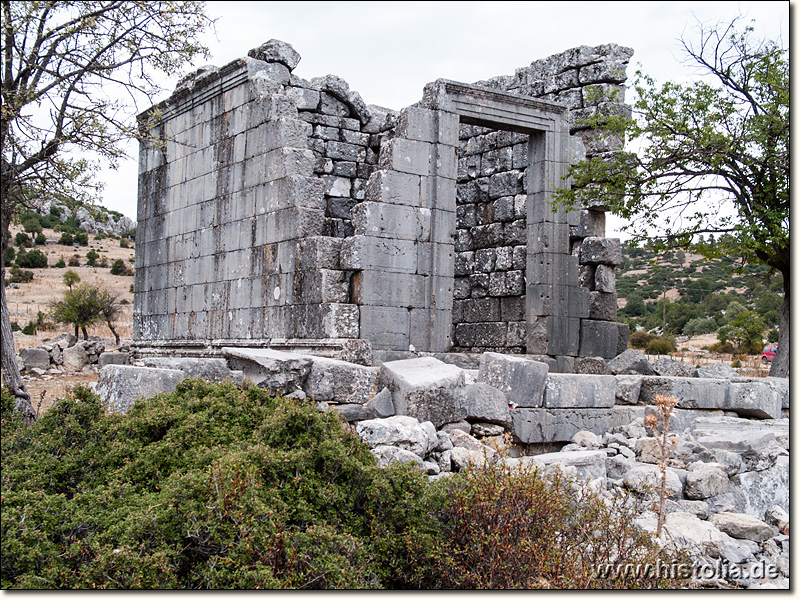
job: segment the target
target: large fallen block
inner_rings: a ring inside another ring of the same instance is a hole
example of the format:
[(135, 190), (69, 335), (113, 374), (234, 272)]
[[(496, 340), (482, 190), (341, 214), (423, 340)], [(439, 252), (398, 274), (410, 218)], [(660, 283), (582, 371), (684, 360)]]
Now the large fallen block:
[(438, 436), (431, 422), (421, 422), (410, 416), (398, 415), (383, 419), (375, 419), (362, 421), (356, 425), (356, 430), (359, 438), (371, 448), (375, 448), (383, 446), (394, 446), (411, 452), (423, 458), (438, 445)]
[(422, 421), (431, 421), (436, 427), (461, 420), (467, 415), (459, 399), (465, 387), (464, 371), (456, 366), (446, 364), (432, 357), (422, 357), (411, 359), (387, 362), (381, 364), (378, 382), (379, 387), (385, 386), (391, 391), (393, 403), (397, 414), (410, 416)]
[(649, 376), (642, 379), (640, 400), (647, 403), (653, 403), (656, 396), (660, 394), (677, 397), (679, 408), (735, 411), (737, 415), (769, 419), (781, 417), (781, 401), (768, 385), (756, 382), (736, 383), (726, 379), (720, 379), (685, 377), (655, 377)]
[(508, 401), (520, 407), (540, 407), (543, 401), (544, 391), (549, 370), (547, 364), (522, 357), (489, 352), (481, 354), (478, 382), (487, 384), (499, 390), (505, 394)]
[(243, 373), (229, 368), (226, 360), (222, 358), (169, 357), (152, 357), (143, 359), (145, 366), (154, 368), (179, 370), (184, 372), (187, 377), (197, 378), (215, 382), (229, 380), (236, 384), (241, 384), (243, 380)]
[(311, 356), (312, 364), (304, 389), (307, 395), (317, 402), (326, 401), (333, 401), (344, 404), (366, 404), (375, 393), (379, 371), (379, 367), (368, 367), (334, 359)]
[(614, 406), (617, 387), (615, 377), (610, 375), (590, 375), (551, 373), (547, 377), (544, 393), (544, 408), (608, 408)]
[(581, 408), (569, 410), (540, 408), (519, 408), (511, 410), (514, 436), (523, 443), (569, 442), (578, 431), (589, 431), (600, 436), (615, 427), (629, 424), (638, 417), (644, 418), (645, 407), (614, 406), (610, 408)]
[(789, 456), (780, 456), (774, 465), (765, 470), (744, 472), (733, 476), (732, 481), (744, 491), (745, 502), (744, 513), (759, 519), (763, 519), (766, 511), (773, 505), (778, 505), (788, 512), (789, 508), (789, 497), (790, 467)]
[(312, 362), (310, 357), (291, 353), (261, 348), (255, 349), (226, 347), (222, 349), (231, 368), (235, 370), (241, 370), (245, 381), (259, 387), (268, 389), (273, 393), (281, 393), (288, 394), (298, 390), (302, 390), (311, 368)]
[(101, 400), (109, 411), (126, 414), (138, 399), (154, 397), (159, 394), (171, 392), (180, 381), (186, 378), (186, 374), (180, 370), (118, 365), (109, 365), (100, 369), (96, 391)]
[(493, 387), (483, 383), (475, 383), (466, 386), (462, 395), (460, 403), (466, 412), (465, 418), (472, 421), (483, 421), (498, 424), (509, 428), (511, 424), (511, 416), (505, 394)]

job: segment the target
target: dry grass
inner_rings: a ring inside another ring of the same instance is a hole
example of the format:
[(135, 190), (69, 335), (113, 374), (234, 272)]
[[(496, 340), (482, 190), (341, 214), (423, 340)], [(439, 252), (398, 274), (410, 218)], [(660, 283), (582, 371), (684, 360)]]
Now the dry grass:
[[(96, 242), (94, 233), (89, 235), (89, 247), (65, 246), (57, 243), (61, 234), (49, 229), (44, 229), (47, 245), (35, 247), (47, 254), (49, 269), (32, 269), (34, 276), (33, 282), (18, 285), (16, 289), (6, 289), (6, 296), (11, 321), (15, 321), (23, 328), (29, 321), (35, 321), (39, 311), (47, 315), (50, 309), (50, 302), (59, 300), (66, 289), (62, 279), (65, 272), (71, 269), (80, 276), (81, 281), (106, 289), (129, 303), (122, 306), (121, 314), (116, 327), (122, 339), (130, 339), (132, 332), (133, 295), (131, 288), (133, 277), (111, 275), (110, 267), (116, 259), (123, 259), (128, 266), (133, 266), (128, 260), (134, 256), (133, 242), (130, 248), (121, 248), (119, 239), (106, 238)], [(55, 324), (40, 331), (34, 336), (28, 336), (15, 332), (17, 350), (24, 347), (35, 347), (65, 331), (71, 331), (68, 326)], [(85, 266), (87, 251), (95, 248), (101, 259), (106, 258), (108, 263), (106, 268)], [(82, 267), (51, 268), (62, 256), (66, 264), (73, 254), (79, 254)], [(89, 334), (113, 341), (113, 336), (105, 324), (89, 328)], [(12, 239), (22, 228), (11, 227)]]

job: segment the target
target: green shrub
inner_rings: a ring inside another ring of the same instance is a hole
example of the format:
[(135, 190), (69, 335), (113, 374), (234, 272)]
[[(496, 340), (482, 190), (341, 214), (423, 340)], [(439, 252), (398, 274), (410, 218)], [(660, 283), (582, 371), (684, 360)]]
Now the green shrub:
[(122, 259), (116, 259), (112, 264), (110, 271), (111, 275), (132, 276), (134, 271), (128, 267)]
[(6, 250), (3, 256), (4, 263), (7, 265), (11, 265), (14, 261), (16, 256), (16, 252), (13, 247), (9, 245)]
[(440, 527), (435, 536), (408, 539), (408, 553), (411, 558), (410, 586), (428, 589), (577, 589), (681, 586), (683, 582), (664, 579), (637, 579), (631, 576), (612, 579), (598, 577), (598, 565), (634, 562), (655, 563), (657, 559), (670, 560), (651, 539), (650, 535), (639, 529), (634, 522), (641, 509), (632, 497), (619, 495), (606, 502), (586, 486), (562, 475), (556, 470), (545, 473), (531, 469), (511, 468), (497, 464), (474, 469), (437, 482), (442, 500), (434, 508)]
[(11, 283), (28, 283), (33, 280), (34, 274), (32, 271), (24, 270), (20, 269), (16, 264), (9, 269), (10, 276), (9, 281)]
[(88, 246), (88, 234), (85, 232), (79, 232), (74, 234), (74, 240), (78, 245), (83, 246)]
[(73, 245), (74, 241), (73, 237), (70, 233), (66, 232), (63, 232), (60, 237), (59, 244), (66, 245)]
[(721, 353), (734, 353), (736, 349), (734, 345), (730, 341), (724, 340), (726, 341), (719, 341), (711, 345), (709, 348), (712, 352)]
[(55, 268), (64, 268), (67, 266), (62, 255), (57, 262), (52, 266)]
[(676, 351), (674, 344), (669, 339), (658, 337), (651, 340), (646, 344), (645, 352), (649, 354), (664, 355)]
[(102, 233), (99, 233), (95, 235), (95, 241), (101, 241), (105, 239), (109, 236), (106, 236), (106, 235)]
[(37, 233), (34, 241), (36, 245), (44, 245), (47, 243), (47, 239), (45, 235), (42, 233)]
[(127, 238), (123, 237), (120, 240), (120, 247), (123, 248), (129, 248), (130, 246), (129, 240)]
[(87, 265), (90, 266), (95, 266), (96, 262), (99, 257), (99, 255), (93, 248), (86, 253)]
[(640, 349), (642, 350), (647, 347), (647, 344), (658, 337), (653, 334), (648, 333), (645, 331), (636, 331), (631, 333), (629, 337), (629, 345), (631, 348)]
[(768, 342), (773, 343), (777, 343), (779, 339), (779, 330), (777, 329), (770, 329), (768, 333), (767, 338)]
[(15, 244), (20, 248), (28, 248), (32, 247), (32, 242), (30, 237), (26, 233), (22, 232), (18, 232), (15, 236)]
[(34, 249), (28, 252), (21, 250), (16, 257), (16, 264), (21, 268), (47, 268), (48, 264), (47, 257), (44, 253), (37, 249)]
[(84, 388), (76, 388), (67, 399), (58, 402), (31, 427), (14, 427), (8, 419), (4, 398), (2, 459), (3, 463), (3, 588), (270, 588), (379, 587), (407, 565), (400, 549), (407, 534), (415, 537), (416, 524), (432, 523), (422, 502), (427, 476), (409, 466), (379, 470), (368, 448), (331, 413), (320, 414), (314, 403), (273, 398), (259, 388), (242, 389), (229, 384), (184, 381), (170, 394), (136, 404), (126, 416), (108, 415), (97, 397)]
[(68, 262), (68, 266), (72, 267), (73, 266), (80, 266), (80, 257), (78, 254), (74, 254), (69, 258)]

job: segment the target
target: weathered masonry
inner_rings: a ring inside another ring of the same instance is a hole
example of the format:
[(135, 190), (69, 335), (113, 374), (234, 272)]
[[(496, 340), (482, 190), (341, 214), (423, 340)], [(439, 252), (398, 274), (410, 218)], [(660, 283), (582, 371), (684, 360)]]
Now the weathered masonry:
[(421, 102), (397, 112), (364, 103), (345, 81), (331, 75), (306, 81), (290, 73), (301, 59), (291, 46), (274, 39), (222, 68), (204, 68), (181, 81), (170, 99), (141, 116), (154, 123), (164, 143), (141, 148), (140, 161), (134, 324), (135, 345), (153, 352), (211, 353), (224, 346), (342, 349), (368, 361), (369, 352), (496, 352), (544, 355), (561, 371), (571, 371), (575, 356), (612, 358), (627, 347), (628, 326), (617, 323), (614, 268), (621, 260), (619, 241), (604, 237), (604, 205), (595, 205), (568, 212), (551, 207), (552, 191), (564, 185), (567, 165), (586, 156), (619, 151), (622, 141), (599, 138), (584, 123), (588, 115), (623, 113), (625, 69), (633, 51), (614, 45), (577, 48), (518, 69), (515, 73), (471, 85), (439, 79), (425, 87)]

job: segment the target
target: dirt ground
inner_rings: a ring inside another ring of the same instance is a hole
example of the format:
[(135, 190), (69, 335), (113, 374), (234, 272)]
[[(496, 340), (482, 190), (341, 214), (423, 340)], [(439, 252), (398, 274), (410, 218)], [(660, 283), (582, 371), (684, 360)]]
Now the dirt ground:
[[(133, 265), (130, 261), (134, 256), (134, 245), (131, 241), (129, 248), (121, 248), (119, 239), (107, 238), (97, 241), (94, 234), (89, 234), (89, 246), (65, 246), (57, 243), (61, 233), (45, 228), (46, 246), (35, 246), (47, 255), (49, 267), (45, 269), (31, 269), (35, 277), (31, 283), (11, 285), (6, 289), (7, 302), (11, 321), (16, 321), (21, 328), (31, 321), (35, 321), (39, 311), (47, 315), (50, 310), (50, 302), (59, 300), (67, 289), (63, 282), (63, 274), (70, 269), (78, 274), (82, 282), (101, 287), (118, 296), (122, 311), (115, 328), (123, 339), (130, 339), (132, 332), (133, 295), (132, 287), (134, 277), (110, 275), (110, 267), (116, 259), (123, 259), (132, 269)], [(63, 325), (49, 323), (34, 336), (27, 336), (15, 331), (15, 341), (18, 350), (24, 347), (36, 347), (70, 328)], [(108, 267), (86, 267), (86, 253), (91, 249), (96, 250), (100, 256), (98, 262), (106, 259)], [(89, 335), (109, 339), (113, 345), (113, 336), (106, 324), (89, 327)], [(78, 254), (82, 266), (59, 268), (51, 268), (62, 256), (66, 264), (73, 254)], [(18, 227), (11, 227), (12, 238), (22, 229)]]

